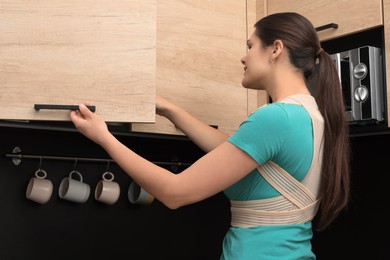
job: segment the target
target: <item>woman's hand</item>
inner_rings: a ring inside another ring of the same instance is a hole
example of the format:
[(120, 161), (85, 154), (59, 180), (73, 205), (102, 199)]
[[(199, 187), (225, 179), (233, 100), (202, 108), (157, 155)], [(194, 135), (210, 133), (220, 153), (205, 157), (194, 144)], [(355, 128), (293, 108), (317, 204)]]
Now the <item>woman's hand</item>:
[(156, 101), (156, 114), (161, 116), (168, 117), (169, 109), (173, 104), (165, 99), (158, 95), (157, 94)]
[(77, 130), (88, 138), (100, 145), (103, 143), (107, 136), (111, 134), (108, 130), (107, 124), (105, 122), (102, 118), (90, 111), (86, 106), (91, 104), (87, 103), (79, 105), (79, 110), (71, 111), (70, 114), (70, 118)]

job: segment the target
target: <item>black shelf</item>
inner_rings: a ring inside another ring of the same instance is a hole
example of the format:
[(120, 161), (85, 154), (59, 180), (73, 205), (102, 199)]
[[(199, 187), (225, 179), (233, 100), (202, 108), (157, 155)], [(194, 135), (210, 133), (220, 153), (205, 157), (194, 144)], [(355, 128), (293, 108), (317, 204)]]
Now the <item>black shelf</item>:
[[(79, 132), (74, 126), (72, 122), (68, 121), (34, 121), (12, 120), (0, 120), (0, 127), (13, 128), (27, 129), (36, 130), (55, 131), (62, 132)], [(132, 132), (130, 123), (108, 123), (108, 128), (111, 133), (116, 136), (126, 137), (143, 138), (156, 139), (163, 140), (186, 141), (190, 141), (190, 139), (183, 135), (159, 134), (154, 133)]]
[(390, 128), (388, 128), (387, 123), (388, 122), (380, 122), (376, 123), (372, 123), (362, 124), (364, 123), (355, 124), (351, 123), (349, 126), (349, 133), (350, 137), (368, 136), (377, 135), (390, 134)]

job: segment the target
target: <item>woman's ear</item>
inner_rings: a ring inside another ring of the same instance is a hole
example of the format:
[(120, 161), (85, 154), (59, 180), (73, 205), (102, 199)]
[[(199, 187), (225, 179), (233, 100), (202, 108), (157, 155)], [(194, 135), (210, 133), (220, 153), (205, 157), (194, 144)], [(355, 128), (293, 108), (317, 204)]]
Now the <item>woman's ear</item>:
[(269, 62), (272, 63), (280, 56), (284, 48), (283, 42), (280, 40), (275, 40), (273, 44), (271, 49), (271, 53), (269, 58)]
[(277, 58), (283, 50), (284, 48), (283, 42), (280, 40), (275, 40), (273, 44), (273, 52), (274, 58)]

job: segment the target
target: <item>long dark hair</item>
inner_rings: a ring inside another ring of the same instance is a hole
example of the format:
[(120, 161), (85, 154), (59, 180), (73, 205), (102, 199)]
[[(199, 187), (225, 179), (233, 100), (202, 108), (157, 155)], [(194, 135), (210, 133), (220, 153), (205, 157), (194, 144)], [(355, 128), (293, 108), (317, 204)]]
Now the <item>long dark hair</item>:
[(288, 51), (290, 60), (293, 65), (303, 73), (307, 83), (314, 75), (317, 79), (316, 84), (316, 100), (320, 111), (324, 118), (325, 124), (323, 146), (323, 161), (322, 165), (320, 194), (321, 201), (318, 215), (316, 218), (316, 230), (322, 230), (330, 225), (347, 205), (349, 200), (350, 186), (350, 153), (348, 125), (344, 115), (344, 105), (341, 87), (335, 65), (329, 54), (322, 50), (316, 31), (311, 22), (303, 16), (296, 13), (287, 12), (285, 13), (278, 13), (267, 16), (258, 21), (255, 25), (257, 35), (262, 42), (263, 46), (269, 46), (273, 44), (275, 40), (281, 40)]

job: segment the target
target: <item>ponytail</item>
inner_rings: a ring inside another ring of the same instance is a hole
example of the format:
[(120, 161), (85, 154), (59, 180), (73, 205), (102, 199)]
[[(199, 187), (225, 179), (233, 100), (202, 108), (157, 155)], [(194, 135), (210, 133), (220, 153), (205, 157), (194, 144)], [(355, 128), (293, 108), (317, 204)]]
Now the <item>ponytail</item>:
[(317, 93), (317, 103), (320, 111), (324, 118), (325, 125), (324, 132), (322, 175), (322, 179), (320, 191), (321, 200), (320, 209), (320, 213), (318, 218), (317, 229), (320, 230), (325, 228), (336, 218), (343, 208), (347, 206), (349, 199), (350, 174), (349, 163), (350, 154), (348, 123), (345, 117), (343, 96), (339, 77), (333, 59), (325, 52), (323, 51), (318, 54), (317, 81), (316, 87)]

